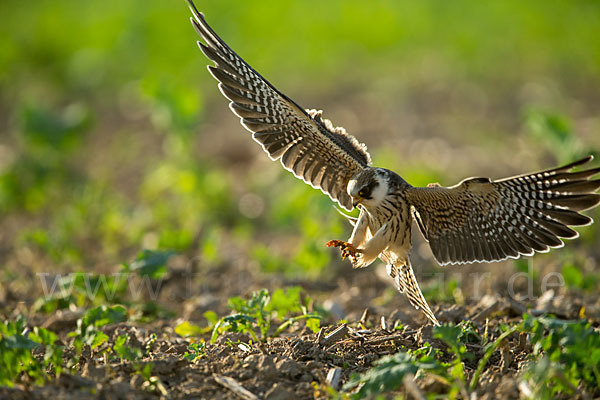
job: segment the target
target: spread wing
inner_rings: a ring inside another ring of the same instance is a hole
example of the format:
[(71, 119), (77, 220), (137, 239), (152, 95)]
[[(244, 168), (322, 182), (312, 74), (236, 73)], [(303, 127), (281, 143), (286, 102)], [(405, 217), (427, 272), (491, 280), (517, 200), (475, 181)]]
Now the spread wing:
[(536, 251), (545, 252), (552, 248), (564, 246), (561, 238), (573, 239), (579, 234), (568, 226), (588, 225), (592, 222), (592, 218), (578, 213), (600, 204), (600, 194), (595, 193), (600, 187), (600, 180), (590, 180), (592, 176), (600, 173), (600, 167), (577, 172), (569, 172), (572, 168), (586, 163), (593, 159), (589, 157), (558, 168), (493, 181), (487, 178), (470, 178), (452, 187), (409, 188), (407, 192), (407, 200), (412, 206), (414, 216), (422, 233), (428, 241), (436, 259), (441, 265), (482, 261), (490, 262), (532, 254)]
[(285, 169), (312, 186), (320, 189), (345, 209), (349, 211), (353, 209), (351, 197), (346, 192), (347, 183), (359, 171), (370, 164), (370, 157), (364, 145), (359, 142), (342, 128), (334, 127), (329, 120), (322, 118), (320, 111), (303, 109), (273, 86), (232, 50), (207, 24), (202, 13), (198, 12), (193, 3), (188, 1), (193, 15), (192, 24), (206, 43), (197, 42), (203, 53), (216, 64), (208, 67), (210, 72), (219, 82), (219, 88), (223, 95), (231, 100), (230, 108), (241, 120), (242, 125), (251, 132), (254, 140), (258, 142), (273, 160), (280, 160)]

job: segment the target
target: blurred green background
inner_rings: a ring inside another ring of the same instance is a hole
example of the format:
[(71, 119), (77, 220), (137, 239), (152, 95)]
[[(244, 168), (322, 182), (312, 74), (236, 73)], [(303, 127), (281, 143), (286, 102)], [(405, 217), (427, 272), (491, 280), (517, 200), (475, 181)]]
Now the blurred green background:
[[(322, 245), (331, 238), (345, 238), (351, 231), (325, 196), (298, 181), (268, 159), (231, 114), (206, 69), (207, 61), (194, 42), (199, 39), (189, 23), (190, 13), (184, 1), (148, 0), (113, 1), (40, 0), (33, 2), (5, 0), (0, 3), (0, 173), (0, 279), (17, 289), (34, 271), (109, 270), (117, 263), (131, 259), (141, 249), (173, 249), (210, 266), (242, 262), (263, 272), (315, 278), (350, 268)], [(196, 2), (211, 25), (233, 48), (272, 83), (304, 107), (325, 109), (324, 115), (368, 145), (376, 165), (393, 169), (414, 185), (436, 182), (451, 185), (468, 176), (500, 177), (551, 166), (600, 150), (600, 3), (595, 1), (340, 1), (271, 1), (253, 2), (226, 1)], [(583, 238), (567, 246), (563, 261), (597, 272), (599, 225), (581, 229)], [(433, 265), (432, 257), (419, 247), (423, 259)]]

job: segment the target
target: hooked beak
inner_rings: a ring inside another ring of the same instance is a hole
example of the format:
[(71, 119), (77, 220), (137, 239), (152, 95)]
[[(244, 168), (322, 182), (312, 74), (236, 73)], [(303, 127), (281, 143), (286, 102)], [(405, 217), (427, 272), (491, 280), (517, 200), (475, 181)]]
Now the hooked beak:
[(356, 208), (359, 203), (360, 205), (361, 199), (359, 198), (353, 198), (353, 203), (352, 203), (354, 208)]

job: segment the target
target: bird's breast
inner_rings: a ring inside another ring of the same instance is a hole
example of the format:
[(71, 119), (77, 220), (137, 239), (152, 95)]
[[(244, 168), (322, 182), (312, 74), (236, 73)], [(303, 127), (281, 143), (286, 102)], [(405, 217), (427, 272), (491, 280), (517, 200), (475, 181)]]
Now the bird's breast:
[(366, 210), (370, 230), (374, 236), (380, 228), (386, 225), (386, 234), (391, 247), (403, 247), (410, 246), (410, 230), (411, 224), (410, 207), (403, 197), (399, 196), (390, 196), (390, 198), (383, 201), (381, 205), (372, 210)]

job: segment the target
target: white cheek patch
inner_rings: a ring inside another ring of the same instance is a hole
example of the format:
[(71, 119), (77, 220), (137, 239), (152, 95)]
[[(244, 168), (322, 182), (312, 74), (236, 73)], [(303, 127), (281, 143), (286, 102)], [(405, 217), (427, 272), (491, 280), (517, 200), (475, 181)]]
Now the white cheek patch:
[(384, 200), (387, 195), (388, 189), (387, 185), (383, 182), (380, 182), (374, 189), (371, 194), (372, 199), (369, 201), (378, 204), (382, 201)]

